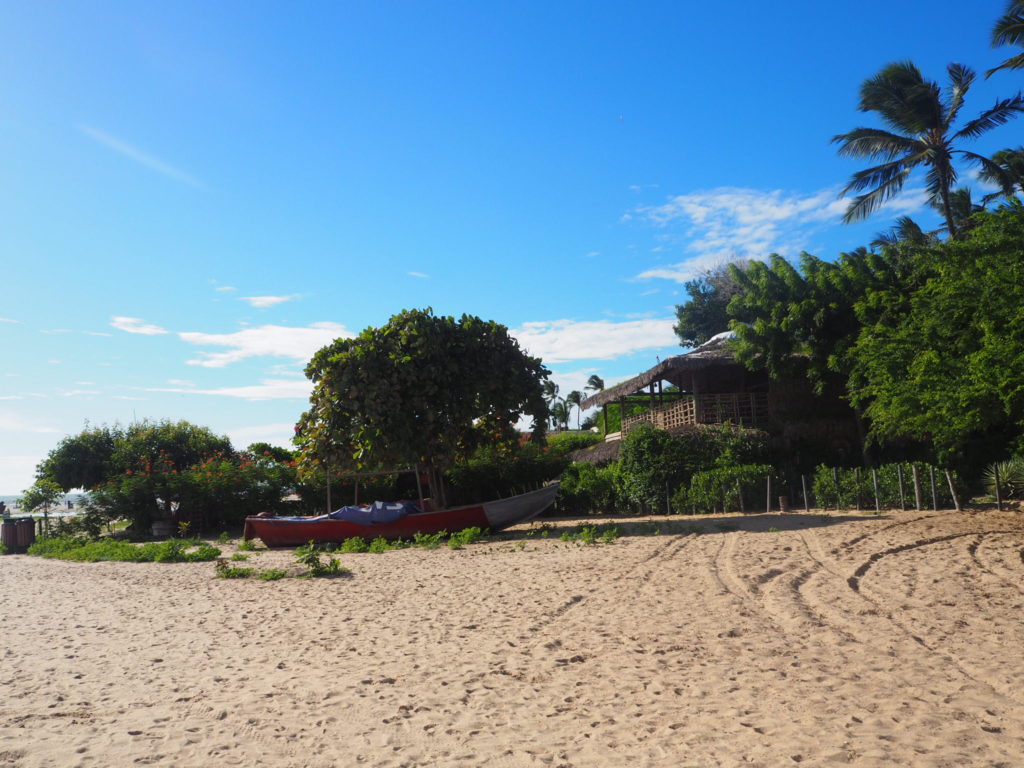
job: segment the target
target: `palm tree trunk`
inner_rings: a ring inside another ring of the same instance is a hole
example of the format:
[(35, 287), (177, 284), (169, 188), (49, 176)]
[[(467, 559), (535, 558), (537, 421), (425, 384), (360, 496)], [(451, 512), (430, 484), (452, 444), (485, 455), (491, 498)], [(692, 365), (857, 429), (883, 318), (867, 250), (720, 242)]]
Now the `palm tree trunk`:
[(950, 185), (948, 182), (948, 176), (944, 172), (943, 177), (943, 185), (940, 193), (943, 215), (945, 219), (950, 240), (956, 240), (958, 233), (957, 229), (954, 223), (950, 201)]

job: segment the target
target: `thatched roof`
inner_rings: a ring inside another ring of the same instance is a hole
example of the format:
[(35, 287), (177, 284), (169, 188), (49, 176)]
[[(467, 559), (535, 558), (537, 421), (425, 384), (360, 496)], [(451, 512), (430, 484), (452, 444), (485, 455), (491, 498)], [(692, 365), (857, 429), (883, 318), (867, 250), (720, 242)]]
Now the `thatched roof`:
[(735, 335), (731, 332), (724, 332), (713, 337), (702, 345), (687, 353), (666, 359), (644, 373), (610, 388), (596, 393), (582, 402), (580, 407), (584, 410), (609, 403), (639, 392), (647, 387), (653, 382), (664, 380), (676, 383), (686, 375), (700, 369), (716, 366), (737, 364), (728, 343)]

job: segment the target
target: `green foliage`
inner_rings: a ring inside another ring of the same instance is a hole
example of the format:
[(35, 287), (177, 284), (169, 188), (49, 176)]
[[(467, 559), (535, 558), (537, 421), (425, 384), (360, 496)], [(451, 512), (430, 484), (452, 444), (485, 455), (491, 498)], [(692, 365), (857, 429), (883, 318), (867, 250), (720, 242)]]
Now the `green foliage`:
[(986, 491), (992, 496), (996, 496), (996, 475), (998, 471), (1000, 489), (1003, 499), (1017, 499), (1024, 498), (1024, 457), (1016, 456), (1007, 460), (990, 465), (986, 470), (984, 476), (984, 483)]
[[(944, 470), (922, 462), (887, 464), (877, 468), (880, 507), (887, 509), (900, 509), (900, 476), (902, 475), (904, 506), (913, 509), (915, 502), (913, 480), (913, 467), (917, 467), (921, 484), (922, 504), (923, 508), (932, 508), (930, 470), (935, 472), (936, 494), (940, 509), (953, 506)], [(833, 469), (821, 464), (815, 471), (812, 481), (812, 494), (816, 507), (854, 509), (859, 505), (862, 510), (874, 510), (874, 484), (871, 469), (843, 468), (836, 469), (840, 485), (837, 490)], [(964, 487), (958, 475), (954, 474), (954, 485), (959, 488)]]
[(41, 478), (32, 486), (24, 491), (22, 496), (19, 500), (19, 507), (28, 512), (33, 512), (39, 510), (46, 512), (63, 497), (64, 491), (57, 482), (47, 478)]
[(249, 556), (241, 553), (236, 553), (231, 555), (229, 559), (231, 561), (247, 561)]
[(324, 563), (315, 543), (311, 541), (306, 545), (295, 548), (295, 558), (297, 563), (306, 567), (311, 578), (333, 576), (351, 572), (342, 566), (336, 557), (331, 557)]
[(288, 574), (285, 570), (279, 569), (268, 569), (261, 571), (257, 574), (257, 578), (264, 581), (271, 581), (286, 578)]
[(454, 533), (449, 537), (448, 544), (449, 548), (454, 549), (461, 549), (465, 546), (478, 542), (484, 537), (485, 533), (480, 527), (470, 527)]
[(36, 542), (29, 547), (28, 554), (50, 558), (86, 562), (110, 561), (145, 562), (196, 562), (213, 560), (220, 556), (220, 550), (207, 544), (189, 540), (172, 539), (162, 542), (151, 542), (141, 545), (110, 538), (88, 540), (77, 537), (55, 536), (37, 538)]
[(397, 548), (391, 544), (388, 540), (381, 536), (379, 536), (371, 540), (366, 550), (371, 553), (378, 554)]
[(559, 458), (564, 457), (575, 451), (587, 448), (602, 441), (602, 437), (596, 433), (572, 432), (565, 432), (547, 435), (547, 446), (552, 456)]
[(763, 458), (766, 451), (766, 436), (759, 432), (726, 425), (696, 428), (675, 436), (642, 422), (631, 430), (623, 442), (620, 473), (625, 494), (630, 500), (656, 510), (664, 510), (667, 498), (672, 498), (680, 487), (688, 486), (694, 473), (720, 467), (748, 464)]
[[(684, 288), (688, 296), (687, 302), (676, 306), (677, 323), (674, 329), (682, 347), (697, 347), (729, 328), (729, 319), (727, 308), (732, 298), (744, 290), (726, 263), (701, 273), (698, 278), (685, 282)], [(746, 262), (733, 262), (738, 269), (744, 269)]]
[(218, 543), (222, 544), (226, 544), (231, 541), (231, 537), (227, 531), (222, 531), (219, 535), (217, 539)]
[(343, 541), (339, 549), (342, 553), (358, 553), (367, 552), (369, 548), (366, 540), (360, 537), (352, 537)]
[(774, 482), (779, 483), (776, 471), (771, 465), (759, 464), (746, 464), (734, 466), (724, 466), (694, 473), (689, 486), (680, 486), (673, 497), (672, 505), (675, 512), (681, 514), (693, 514), (762, 509), (766, 499), (767, 479), (770, 474)]
[(338, 339), (316, 353), (305, 371), (314, 384), (309, 410), (300, 418), (300, 442), (303, 468), (310, 472), (326, 465), (338, 468), (427, 465), (443, 470), (472, 455), (479, 445), (514, 441), (516, 421), (524, 414), (532, 418), (535, 438), (542, 438), (549, 413), (540, 387), (549, 374), (538, 359), (525, 354), (504, 326), (464, 314), (457, 322), (453, 317), (437, 317), (429, 310), (405, 310), (380, 328), (369, 328), (353, 339)]
[(229, 566), (227, 562), (223, 560), (218, 560), (215, 564), (215, 572), (216, 578), (230, 579), (247, 578), (252, 575), (255, 569), (250, 567), (237, 567)]
[(440, 547), (442, 542), (447, 536), (447, 531), (441, 531), (433, 534), (425, 534), (418, 532), (414, 533), (412, 546), (427, 549), (436, 549)]
[(275, 446), (265, 442), (251, 443), (245, 450), (245, 453), (254, 456), (264, 456), (272, 459), (277, 462), (287, 464), (296, 460), (298, 456), (296, 452), (280, 446)]
[(851, 354), (850, 397), (871, 421), (871, 437), (881, 443), (910, 439), (928, 440), (938, 461), (974, 476), (1024, 432), (1024, 385), (1019, 372), (1024, 369), (1024, 335), (1021, 331), (1021, 314), (1024, 309), (1024, 206), (1012, 205), (993, 213), (978, 215), (978, 223), (961, 241), (945, 243), (929, 254), (919, 288), (906, 295), (897, 290), (881, 291), (858, 304), (864, 324)]
[(7, 546), (0, 542), (0, 556), (4, 555), (9, 554), (9, 550), (8, 550)]
[(529, 489), (536, 488), (558, 477), (569, 463), (568, 459), (546, 446), (541, 446), (531, 442), (524, 445), (516, 443), (504, 446), (488, 446), (477, 449), (471, 457), (451, 469), (447, 474), (450, 490), (448, 501), (453, 505), (468, 504), (515, 495)]
[(616, 511), (628, 504), (620, 475), (620, 465), (617, 461), (601, 467), (585, 462), (577, 462), (568, 466), (562, 475), (557, 498), (557, 506), (560, 512), (571, 514), (585, 514), (608, 513)]
[(243, 551), (254, 551), (258, 548), (254, 540), (248, 539), (250, 540), (242, 540), (238, 545), (238, 550)]

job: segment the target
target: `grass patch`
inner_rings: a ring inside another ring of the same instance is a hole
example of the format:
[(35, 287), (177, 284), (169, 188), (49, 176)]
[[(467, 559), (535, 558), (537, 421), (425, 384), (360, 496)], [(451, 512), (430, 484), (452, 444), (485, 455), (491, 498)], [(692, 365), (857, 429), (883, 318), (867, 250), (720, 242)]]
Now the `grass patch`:
[(228, 559), (231, 561), (247, 561), (249, 557), (248, 555), (240, 553), (235, 553)]
[(304, 566), (308, 569), (307, 577), (321, 577), (332, 576), (350, 573), (349, 569), (343, 567), (336, 557), (330, 557), (326, 562), (321, 559), (321, 555), (316, 546), (315, 542), (311, 541), (307, 544), (295, 549), (295, 558), (297, 563)]
[(253, 540), (242, 540), (238, 545), (238, 550), (243, 551), (257, 551), (257, 546)]
[(75, 537), (41, 537), (27, 549), (29, 554), (48, 558), (85, 562), (114, 561), (137, 562), (197, 562), (214, 560), (220, 556), (221, 550), (206, 543), (193, 539), (171, 539), (161, 542), (150, 542), (139, 545), (111, 538), (88, 540)]
[(267, 569), (257, 573), (257, 578), (264, 581), (270, 581), (282, 579), (287, 577), (287, 571), (280, 569)]

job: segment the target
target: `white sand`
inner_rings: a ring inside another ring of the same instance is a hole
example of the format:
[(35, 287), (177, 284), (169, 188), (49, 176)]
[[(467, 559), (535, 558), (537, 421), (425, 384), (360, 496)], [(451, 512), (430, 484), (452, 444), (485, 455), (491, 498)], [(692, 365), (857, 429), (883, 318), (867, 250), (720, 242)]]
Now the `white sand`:
[[(0, 766), (224, 765), (265, 766), (780, 766), (791, 765), (1024, 766), (1024, 529), (1021, 512), (979, 512), (906, 512), (877, 518), (810, 515), (675, 518), (657, 535), (627, 536), (610, 545), (581, 547), (551, 538), (477, 544), (465, 550), (416, 550), (341, 556), (354, 575), (331, 580), (235, 581), (213, 579), (213, 564), (78, 564), (19, 556), (0, 557)], [(290, 552), (264, 552), (239, 565), (290, 564)], [(671, 526), (700, 526), (703, 534), (666, 533)]]

